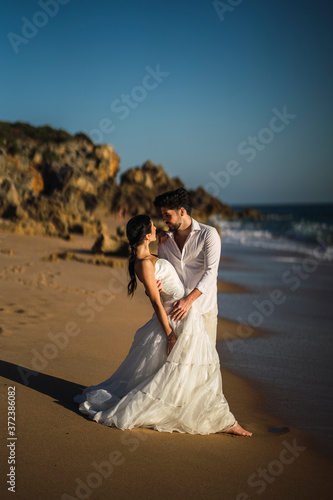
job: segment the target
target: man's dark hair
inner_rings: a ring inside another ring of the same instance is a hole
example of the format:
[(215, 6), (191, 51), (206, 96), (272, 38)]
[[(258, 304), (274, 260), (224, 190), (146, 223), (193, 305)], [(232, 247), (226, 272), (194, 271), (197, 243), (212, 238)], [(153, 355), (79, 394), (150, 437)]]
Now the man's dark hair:
[(166, 192), (156, 197), (154, 201), (154, 206), (157, 208), (165, 207), (173, 210), (177, 209), (178, 210), (182, 207), (186, 209), (188, 215), (191, 215), (191, 205), (189, 195), (185, 189), (181, 187), (175, 190)]

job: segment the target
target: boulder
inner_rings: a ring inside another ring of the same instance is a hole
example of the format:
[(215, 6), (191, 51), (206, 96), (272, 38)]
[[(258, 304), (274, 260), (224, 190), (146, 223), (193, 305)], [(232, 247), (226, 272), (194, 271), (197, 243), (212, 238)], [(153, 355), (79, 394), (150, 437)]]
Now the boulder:
[(128, 170), (121, 176), (119, 190), (115, 194), (112, 206), (113, 211), (118, 211), (124, 208), (130, 215), (135, 215), (139, 213), (147, 213), (151, 215), (157, 215), (153, 202), (156, 196), (166, 191), (176, 189), (184, 186), (181, 180), (177, 178), (173, 179), (168, 176), (161, 165), (154, 165), (151, 161), (147, 161), (140, 167), (135, 167)]
[(96, 146), (94, 152), (95, 155), (98, 161), (96, 165), (96, 168), (101, 181), (106, 181), (110, 177), (115, 177), (119, 170), (120, 157), (114, 151), (113, 147), (108, 144), (103, 144), (105, 145)]
[(124, 238), (112, 235), (108, 237), (105, 233), (101, 233), (97, 238), (92, 248), (92, 253), (100, 253), (108, 255), (127, 256), (129, 255), (129, 248), (128, 241)]
[(24, 211), (21, 206), (21, 203), (19, 195), (12, 180), (8, 178), (2, 178), (0, 181), (0, 217), (8, 219), (23, 219), (26, 215)]

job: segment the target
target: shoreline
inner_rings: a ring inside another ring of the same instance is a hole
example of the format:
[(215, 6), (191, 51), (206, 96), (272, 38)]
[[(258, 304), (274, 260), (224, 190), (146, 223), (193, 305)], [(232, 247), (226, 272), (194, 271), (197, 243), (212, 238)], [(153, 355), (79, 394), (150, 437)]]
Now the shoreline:
[[(247, 290), (252, 283), (252, 289), (238, 292), (231, 300), (225, 295), (223, 303), (231, 325), (236, 315), (246, 326), (227, 339), (227, 343), (218, 345), (219, 354), (223, 356), (225, 365), (236, 374), (249, 380), (262, 395), (266, 402), (266, 409), (276, 415), (288, 425), (294, 426), (306, 433), (313, 446), (326, 456), (331, 458), (333, 450), (331, 416), (333, 412), (333, 402), (330, 391), (332, 385), (330, 371), (330, 354), (332, 350), (330, 342), (331, 322), (330, 304), (333, 292), (329, 277), (332, 273), (332, 263), (324, 261), (312, 264), (312, 273), (303, 274), (293, 279), (293, 288), (289, 282), (292, 268), (301, 269), (304, 262), (304, 270), (315, 259), (293, 252), (282, 252), (224, 245), (224, 254), (231, 254), (237, 263), (224, 262), (224, 277), (238, 283)], [(273, 302), (274, 297), (279, 297), (279, 302)]]
[[(267, 412), (261, 393), (247, 380), (222, 367), (224, 393), (238, 422), (255, 433), (251, 439), (220, 434), (206, 436), (162, 433), (146, 429), (127, 431), (102, 426), (81, 415), (71, 399), (85, 386), (100, 382), (112, 374), (128, 352), (134, 333), (151, 315), (151, 307), (140, 285), (133, 301), (126, 297), (126, 272), (124, 268), (114, 269), (72, 261), (46, 262), (41, 259), (53, 251), (91, 248), (94, 237), (76, 237), (73, 241), (9, 234), (2, 241), (1, 250), (8, 249), (14, 253), (0, 253), (1, 307), (1, 395), (5, 398), (9, 386), (16, 385), (17, 409), (17, 499), (38, 497), (61, 498), (65, 493), (75, 498), (88, 487), (91, 498), (106, 499), (111, 487), (118, 499), (137, 498), (182, 498), (242, 499), (253, 498), (260, 490), (259, 482), (269, 498), (282, 498), (292, 494), (293, 499), (312, 499), (319, 490), (329, 493), (329, 461), (312, 447), (305, 433), (291, 427), (288, 434), (276, 435), (266, 432), (270, 425), (284, 425), (276, 416)], [(95, 469), (102, 463), (113, 460), (113, 472), (106, 478)], [(219, 338), (225, 329), (237, 328), (237, 323), (224, 319), (219, 324)], [(101, 484), (95, 488), (88, 485), (92, 472), (99, 474)], [(224, 282), (225, 293), (240, 294), (240, 287)], [(67, 345), (51, 350), (45, 346), (66, 338), (67, 331)], [(0, 487), (5, 499), (9, 498), (3, 473)], [(269, 480), (259, 478), (259, 469), (267, 467)], [(3, 471), (7, 471), (7, 457), (2, 455)], [(6, 421), (5, 407), (1, 411), (1, 418)], [(99, 310), (93, 306), (98, 298), (105, 302), (98, 301)], [(288, 453), (289, 464), (282, 458)]]

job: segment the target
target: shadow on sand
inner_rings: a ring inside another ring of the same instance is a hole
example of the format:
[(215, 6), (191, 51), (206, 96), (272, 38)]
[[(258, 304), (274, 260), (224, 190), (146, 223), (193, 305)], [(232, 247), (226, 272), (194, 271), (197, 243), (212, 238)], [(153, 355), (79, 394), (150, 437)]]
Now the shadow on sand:
[(0, 360), (0, 376), (1, 376), (23, 386), (29, 387), (29, 388), (49, 396), (54, 399), (56, 403), (82, 416), (82, 415), (78, 410), (78, 405), (73, 402), (73, 397), (76, 395), (81, 393), (85, 386), (56, 377), (39, 372), (33, 371), (25, 367), (12, 363)]

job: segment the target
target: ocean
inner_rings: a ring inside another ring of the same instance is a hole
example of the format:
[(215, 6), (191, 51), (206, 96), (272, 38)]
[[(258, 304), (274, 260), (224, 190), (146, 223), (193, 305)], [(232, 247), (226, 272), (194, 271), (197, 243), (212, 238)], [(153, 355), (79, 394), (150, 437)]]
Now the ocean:
[[(251, 207), (260, 210), (266, 218), (259, 221), (252, 221), (247, 219), (230, 221), (215, 220), (223, 234), (223, 243), (228, 244), (234, 244), (247, 247), (294, 251), (298, 253), (311, 254), (316, 247), (320, 246), (323, 259), (333, 260), (333, 203), (328, 204), (260, 205), (251, 205)], [(232, 206), (232, 210), (241, 210), (242, 206)]]
[[(264, 221), (213, 221), (220, 226), (222, 237), (222, 256), (227, 257), (220, 269), (220, 278), (226, 281), (244, 285), (250, 292), (239, 294), (218, 294), (219, 315), (248, 325), (236, 336), (217, 344), (222, 366), (252, 381), (261, 392), (267, 409), (282, 419), (285, 425), (306, 431), (322, 451), (331, 454), (333, 450), (333, 232), (333, 204), (310, 205), (270, 205), (254, 207), (268, 215)], [(256, 328), (265, 331), (262, 335), (251, 335)]]

